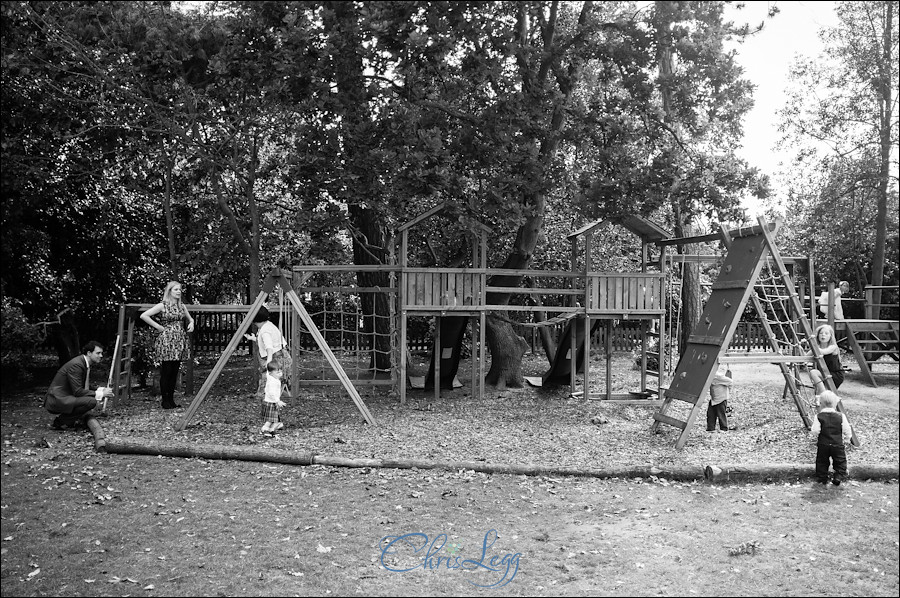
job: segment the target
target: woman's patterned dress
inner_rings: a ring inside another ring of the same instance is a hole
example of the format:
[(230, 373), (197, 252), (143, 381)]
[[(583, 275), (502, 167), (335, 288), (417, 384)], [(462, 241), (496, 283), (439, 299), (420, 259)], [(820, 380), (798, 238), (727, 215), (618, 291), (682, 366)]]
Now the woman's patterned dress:
[(162, 311), (158, 315), (158, 321), (165, 328), (160, 333), (155, 344), (156, 359), (160, 362), (169, 361), (181, 361), (189, 358), (189, 344), (183, 321), (184, 317), (184, 311), (181, 302), (168, 303), (164, 302)]

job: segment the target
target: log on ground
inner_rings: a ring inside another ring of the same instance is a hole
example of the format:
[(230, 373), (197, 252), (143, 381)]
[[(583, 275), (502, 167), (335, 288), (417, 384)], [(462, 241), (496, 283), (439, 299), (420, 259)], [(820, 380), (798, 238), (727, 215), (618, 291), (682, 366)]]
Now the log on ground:
[(307, 451), (292, 451), (263, 447), (252, 447), (183, 443), (168, 441), (164, 444), (140, 438), (127, 439), (109, 436), (106, 440), (106, 452), (121, 454), (140, 454), (144, 455), (225, 460), (234, 460), (268, 462), (296, 465), (313, 465), (314, 453)]
[[(705, 477), (708, 481), (717, 482), (783, 481), (787, 480), (812, 479), (815, 475), (815, 466), (811, 464), (772, 463), (768, 464), (708, 465), (704, 468)], [(848, 467), (848, 479), (885, 481), (900, 478), (900, 469), (897, 465), (863, 464), (855, 465), (851, 463)]]
[(603, 478), (647, 478), (652, 477), (683, 481), (702, 480), (704, 476), (703, 466), (690, 466), (661, 468), (653, 466), (641, 466), (605, 469), (565, 467), (549, 465), (489, 463), (485, 462), (451, 461), (447, 462), (410, 459), (357, 459), (317, 455), (314, 459), (315, 464), (331, 466), (360, 468), (365, 467), (407, 469), (438, 469), (454, 471), (467, 470), (493, 474), (567, 476)]
[(96, 451), (101, 452), (105, 450), (105, 434), (102, 427), (99, 422), (95, 417), (88, 417), (84, 422), (93, 435), (94, 439), (94, 447)]

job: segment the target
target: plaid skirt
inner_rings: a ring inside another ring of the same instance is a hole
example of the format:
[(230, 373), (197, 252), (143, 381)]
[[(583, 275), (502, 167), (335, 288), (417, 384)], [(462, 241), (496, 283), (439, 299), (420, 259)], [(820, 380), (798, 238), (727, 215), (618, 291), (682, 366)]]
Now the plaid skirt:
[(277, 404), (278, 403), (262, 402), (261, 415), (267, 423), (276, 423), (280, 421), (279, 416), (279, 408)]

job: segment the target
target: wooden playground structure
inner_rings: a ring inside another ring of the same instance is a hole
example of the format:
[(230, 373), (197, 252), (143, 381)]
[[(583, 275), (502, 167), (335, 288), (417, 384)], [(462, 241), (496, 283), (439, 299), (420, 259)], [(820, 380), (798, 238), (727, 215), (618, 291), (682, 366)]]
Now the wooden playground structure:
[[(811, 362), (828, 372), (814, 342), (812, 359), (799, 348), (815, 327), (815, 309), (810, 298), (810, 318), (785, 264), (800, 258), (781, 258), (774, 241), (780, 223), (759, 225), (677, 240), (651, 221), (635, 216), (593, 222), (570, 234), (570, 270), (545, 271), (487, 268), (488, 227), (471, 218), (465, 221), (473, 244), (468, 268), (419, 267), (411, 264), (409, 234), (427, 219), (441, 216), (448, 204), (440, 204), (400, 227), (396, 264), (377, 266), (338, 265), (294, 267), (292, 271), (272, 270), (252, 306), (190, 305), (192, 312), (235, 311), (242, 320), (176, 429), (186, 428), (241, 341), (259, 307), (278, 298), (278, 305), (269, 307), (282, 315), (280, 323), (294, 356), (289, 393), (296, 398), (302, 386), (341, 386), (370, 425), (375, 423), (356, 388), (362, 386), (391, 386), (403, 405), (409, 388), (431, 388), (436, 399), (442, 390), (459, 386), (456, 380), (470, 323), (471, 393), (480, 397), (484, 394), (486, 317), (499, 315), (525, 329), (554, 328), (559, 342), (545, 375), (527, 378), (535, 385), (568, 383), (574, 397), (658, 407), (651, 430), (665, 424), (681, 429), (676, 448), (682, 448), (702, 406), (718, 362), (776, 362), (785, 377), (785, 395), (790, 391), (806, 427), (810, 425), (808, 409), (800, 399), (801, 386), (808, 386), (798, 364)], [(671, 295), (672, 256), (667, 255), (667, 247), (720, 240), (727, 249), (725, 257), (697, 257), (723, 260), (699, 324), (679, 360), (670, 384), (666, 387), (666, 354), (675, 345), (667, 321), (667, 289)], [(626, 393), (611, 392), (611, 346), (606, 347), (606, 375), (602, 392), (592, 391), (589, 342), (591, 334), (603, 326), (607, 345), (615, 327), (640, 321), (640, 386)], [(593, 269), (592, 246), (601, 233), (611, 226), (621, 227), (641, 240), (640, 272), (606, 272)], [(112, 368), (117, 400), (130, 394), (135, 319), (151, 305), (127, 304), (120, 309), (119, 330), (121, 345)], [(897, 321), (874, 324), (845, 321), (842, 326), (861, 348), (853, 353), (871, 359), (876, 350), (897, 360)], [(751, 300), (765, 327), (773, 351), (761, 354), (739, 354), (727, 351), (746, 302)], [(427, 326), (433, 330), (432, 358), (427, 375), (417, 383), (411, 373), (407, 343), (411, 325)], [(355, 283), (356, 272), (376, 270), (386, 275), (387, 286), (361, 287)], [(528, 287), (491, 286), (492, 278), (501, 276), (528, 277)], [(669, 412), (675, 401), (690, 405), (688, 417), (680, 421)], [(381, 302), (381, 314), (364, 314), (360, 307), (364, 294), (371, 304)], [(853, 333), (864, 330), (875, 338), (868, 346)], [(489, 297), (505, 294), (512, 298), (507, 303), (489, 303)], [(302, 364), (314, 356), (318, 360), (320, 372)], [(825, 385), (834, 388), (829, 376)]]
[(868, 286), (865, 290), (866, 297), (864, 318), (835, 319), (835, 305), (834, 282), (826, 287), (828, 302), (825, 308), (825, 320), (835, 331), (838, 337), (844, 337), (857, 362), (861, 373), (870, 386), (878, 387), (872, 372), (872, 366), (883, 356), (887, 356), (898, 362), (898, 346), (900, 346), (900, 321), (880, 318), (882, 308), (897, 309), (897, 303), (877, 303), (873, 301), (874, 291), (897, 292), (897, 286)]

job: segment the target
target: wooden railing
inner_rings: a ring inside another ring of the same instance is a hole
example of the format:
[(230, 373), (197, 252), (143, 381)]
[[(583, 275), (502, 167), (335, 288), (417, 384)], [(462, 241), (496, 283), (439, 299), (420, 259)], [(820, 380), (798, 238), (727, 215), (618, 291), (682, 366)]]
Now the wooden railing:
[(611, 274), (591, 273), (588, 277), (588, 299), (587, 308), (590, 312), (605, 313), (639, 314), (657, 312), (663, 309), (661, 295), (661, 290), (664, 284), (664, 275), (660, 274), (633, 273)]
[[(866, 318), (871, 319), (876, 319), (895, 320), (900, 319), (900, 300), (898, 300), (898, 286), (870, 285), (865, 288)], [(881, 300), (878, 304), (874, 302), (874, 293), (877, 289), (881, 291)]]
[(444, 307), (450, 307), (478, 305), (483, 299), (484, 273), (480, 270), (458, 269), (444, 269), (436, 270), (430, 269), (410, 268), (405, 270), (404, 301), (405, 306), (412, 309), (420, 308), (429, 309)]

